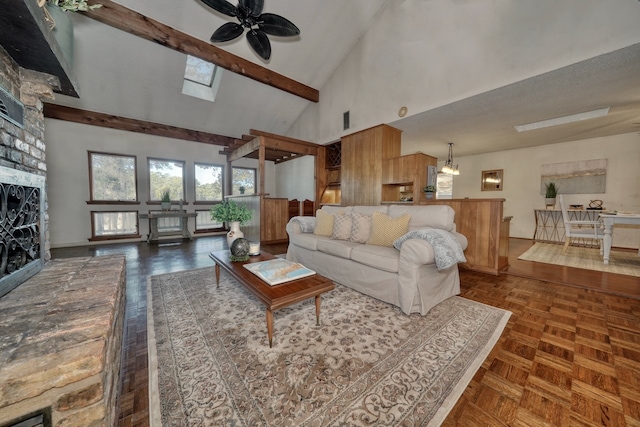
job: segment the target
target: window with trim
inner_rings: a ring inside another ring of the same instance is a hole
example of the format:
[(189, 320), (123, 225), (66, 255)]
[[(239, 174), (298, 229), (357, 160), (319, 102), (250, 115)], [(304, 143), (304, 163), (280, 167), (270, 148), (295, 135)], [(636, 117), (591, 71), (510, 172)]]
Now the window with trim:
[(170, 197), (172, 201), (185, 200), (184, 192), (184, 161), (180, 161), (154, 158), (148, 158), (149, 188), (149, 198), (151, 202), (160, 202), (165, 191), (169, 191)]
[(452, 199), (453, 193), (453, 175), (441, 173), (438, 173), (437, 178), (437, 191), (436, 195), (437, 199)]
[(136, 156), (93, 152), (88, 152), (89, 156), (90, 196), (90, 202), (137, 202), (137, 189)]
[(217, 231), (223, 229), (224, 225), (225, 224), (217, 222), (211, 218), (210, 210), (196, 210), (195, 229), (196, 232)]
[(254, 168), (232, 167), (232, 194), (236, 195), (241, 194), (240, 187), (244, 187), (244, 194), (256, 194), (256, 169)]
[(194, 167), (195, 185), (195, 202), (212, 202), (221, 201), (223, 198), (223, 185), (224, 167), (219, 165), (199, 163), (195, 163)]
[(138, 211), (92, 211), (91, 216), (92, 236), (91, 240), (105, 240), (117, 238), (135, 238), (139, 237), (138, 219)]

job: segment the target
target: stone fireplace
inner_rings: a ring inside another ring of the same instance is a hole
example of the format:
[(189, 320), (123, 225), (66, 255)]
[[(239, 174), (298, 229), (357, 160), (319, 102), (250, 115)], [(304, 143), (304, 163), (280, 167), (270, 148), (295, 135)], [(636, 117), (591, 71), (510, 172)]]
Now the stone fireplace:
[(50, 259), (50, 254), (47, 228), (48, 224), (46, 210), (46, 162), (44, 136), (43, 98), (53, 99), (53, 88), (58, 84), (53, 76), (21, 68), (11, 58), (4, 49), (0, 46), (0, 88), (2, 89), (0, 99), (0, 221), (2, 238), (0, 242), (0, 298), (21, 283), (41, 270), (45, 262)]
[[(42, 99), (53, 99), (53, 89), (61, 86), (58, 77), (22, 68), (0, 45), (0, 234), (0, 405), (0, 426), (110, 427), (117, 424), (116, 404), (124, 323), (125, 299), (125, 257), (121, 255), (51, 260), (48, 228), (45, 130)], [(14, 6), (30, 7), (37, 2), (27, 1)]]

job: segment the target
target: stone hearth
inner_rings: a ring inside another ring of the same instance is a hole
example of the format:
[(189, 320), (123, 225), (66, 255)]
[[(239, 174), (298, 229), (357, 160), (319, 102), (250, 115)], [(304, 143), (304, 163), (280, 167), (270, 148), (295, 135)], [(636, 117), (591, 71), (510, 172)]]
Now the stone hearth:
[(43, 270), (0, 299), (0, 415), (0, 425), (4, 425), (27, 414), (50, 408), (52, 425), (68, 427), (109, 427), (117, 423), (116, 398), (119, 374), (125, 303), (125, 256), (112, 256), (75, 258), (50, 261)]

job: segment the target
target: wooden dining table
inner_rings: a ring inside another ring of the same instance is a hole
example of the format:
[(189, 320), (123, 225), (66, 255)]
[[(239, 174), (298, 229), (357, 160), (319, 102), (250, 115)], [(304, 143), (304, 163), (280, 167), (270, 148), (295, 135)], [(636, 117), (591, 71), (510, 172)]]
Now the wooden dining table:
[[(612, 241), (613, 228), (615, 224), (623, 224), (636, 225), (640, 226), (640, 214), (627, 214), (617, 213), (613, 214), (610, 213), (606, 214), (601, 214), (598, 216), (602, 219), (604, 227), (603, 250), (603, 255), (604, 265), (609, 263)], [(640, 256), (640, 247), (637, 254)]]

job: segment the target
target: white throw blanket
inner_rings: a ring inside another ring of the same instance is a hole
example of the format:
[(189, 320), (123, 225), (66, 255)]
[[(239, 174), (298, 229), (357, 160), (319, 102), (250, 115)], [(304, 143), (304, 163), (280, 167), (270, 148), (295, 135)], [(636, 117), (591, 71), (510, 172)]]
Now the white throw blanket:
[(396, 249), (400, 250), (401, 246), (406, 240), (415, 238), (422, 239), (430, 243), (434, 250), (435, 258), (435, 263), (438, 270), (447, 269), (460, 262), (466, 262), (462, 247), (452, 234), (444, 230), (432, 228), (424, 228), (418, 230), (410, 231), (395, 241), (393, 245)]
[(316, 217), (310, 216), (295, 216), (290, 219), (299, 224), (303, 233), (311, 233), (314, 231), (316, 223)]

